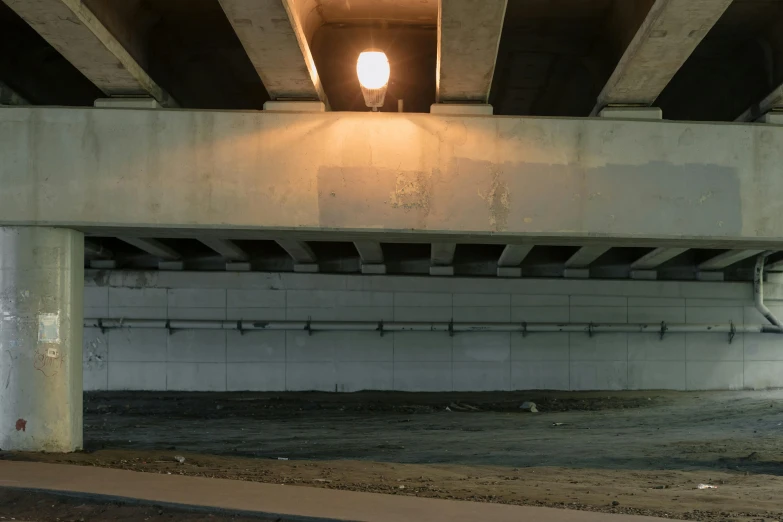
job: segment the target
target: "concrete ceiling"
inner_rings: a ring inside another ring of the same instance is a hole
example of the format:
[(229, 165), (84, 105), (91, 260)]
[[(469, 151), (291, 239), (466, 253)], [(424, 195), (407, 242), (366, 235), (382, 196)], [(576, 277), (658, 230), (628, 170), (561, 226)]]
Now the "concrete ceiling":
[[(655, 0), (508, 0), (490, 97), (496, 114), (559, 116), (588, 116), (596, 99)], [(182, 107), (216, 109), (260, 109), (269, 96), (218, 0), (82, 0), (89, 9), (106, 14), (100, 19), (136, 60)], [(385, 110), (396, 110), (396, 99), (405, 99), (405, 111), (426, 112), (434, 101), (437, 47), (438, 0), (288, 0), (302, 22), (302, 28), (333, 110), (365, 110), (354, 71), (356, 55), (368, 47), (383, 47), (389, 55), (393, 73)], [(731, 121), (783, 82), (783, 0), (735, 0), (656, 100), (666, 119)], [(34, 104), (88, 105), (102, 93), (20, 17), (0, 1), (0, 80)]]

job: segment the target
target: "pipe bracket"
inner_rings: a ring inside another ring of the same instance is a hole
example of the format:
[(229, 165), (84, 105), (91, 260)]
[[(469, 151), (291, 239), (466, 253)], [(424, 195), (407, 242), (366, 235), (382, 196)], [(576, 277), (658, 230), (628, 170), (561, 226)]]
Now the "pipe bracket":
[(383, 337), (384, 335), (384, 325), (383, 320), (380, 320), (377, 328), (375, 329), (380, 332), (380, 337)]
[(665, 334), (668, 329), (667, 325), (666, 325), (665, 321), (663, 321), (661, 322), (660, 333), (660, 340), (662, 341), (664, 338)]

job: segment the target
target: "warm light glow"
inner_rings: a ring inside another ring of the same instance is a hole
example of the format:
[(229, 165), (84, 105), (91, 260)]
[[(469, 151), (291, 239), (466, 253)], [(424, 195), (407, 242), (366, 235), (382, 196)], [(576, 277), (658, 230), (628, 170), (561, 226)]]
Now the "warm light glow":
[(364, 51), (359, 56), (357, 63), (357, 73), (361, 85), (368, 89), (379, 89), (387, 84), (390, 76), (390, 68), (388, 60), (384, 52), (378, 51)]

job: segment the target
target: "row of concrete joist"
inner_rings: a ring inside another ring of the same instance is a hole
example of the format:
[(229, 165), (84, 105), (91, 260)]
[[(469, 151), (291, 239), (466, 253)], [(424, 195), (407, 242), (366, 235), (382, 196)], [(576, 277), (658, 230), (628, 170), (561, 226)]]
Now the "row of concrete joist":
[[(723, 252), (696, 265), (697, 280), (718, 281), (723, 280), (723, 271), (731, 266), (763, 252), (757, 249), (736, 249)], [(656, 279), (659, 267), (686, 252), (688, 248), (668, 248), (661, 247), (652, 250), (630, 264), (630, 278), (652, 280)], [(184, 270), (183, 256), (159, 240), (133, 237), (120, 237), (123, 241), (152, 256), (159, 259), (159, 270)], [(563, 276), (567, 278), (590, 278), (590, 266), (609, 251), (611, 247), (597, 246), (582, 246), (563, 263)], [(226, 261), (226, 271), (251, 271), (250, 255), (233, 241), (213, 238), (198, 239)], [(528, 255), (534, 249), (534, 244), (511, 244), (505, 246), (497, 262), (497, 277), (521, 277), (523, 273), (522, 265)], [(282, 239), (275, 242), (293, 259), (295, 272), (314, 273), (319, 271), (318, 258), (306, 241)], [(384, 253), (380, 242), (367, 240), (353, 242), (361, 262), (361, 273), (366, 274), (386, 274)], [(430, 245), (430, 275), (443, 276), (454, 276), (454, 261), (457, 243), (439, 242)], [(118, 267), (114, 253), (96, 242), (85, 240), (85, 252), (91, 268), (110, 269)], [(783, 268), (783, 261), (767, 265), (767, 269), (774, 272)]]
[[(131, 25), (132, 16), (125, 12), (135, 4), (120, 2), (86, 2), (82, 0), (3, 0), (69, 61), (109, 97), (149, 96), (165, 107), (177, 107), (177, 103), (142, 66), (147, 60)], [(655, 0), (651, 2), (616, 2), (614, 19), (633, 25), (642, 20), (616, 67), (597, 99), (593, 114), (597, 115), (606, 106), (651, 107), (663, 90), (728, 7), (732, 0)], [(313, 34), (324, 21), (319, 19), (313, 0), (218, 0), (272, 100), (313, 100), (329, 106), (310, 48)], [(441, 103), (466, 102), (487, 104), (508, 0), (440, 0), (438, 21), (437, 101)], [(744, 112), (737, 121), (756, 121), (775, 108), (783, 107), (783, 88), (783, 84)], [(6, 88), (4, 104), (23, 103), (23, 98), (8, 93)]]

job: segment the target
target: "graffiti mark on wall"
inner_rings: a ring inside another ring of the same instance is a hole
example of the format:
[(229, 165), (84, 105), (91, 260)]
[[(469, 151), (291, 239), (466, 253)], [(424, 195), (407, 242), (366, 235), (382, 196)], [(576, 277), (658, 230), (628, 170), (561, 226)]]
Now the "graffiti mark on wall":
[(42, 372), (47, 377), (52, 377), (58, 374), (63, 367), (67, 356), (55, 348), (50, 348), (45, 351), (47, 352), (42, 352), (37, 348), (33, 358), (33, 364), (35, 369)]

